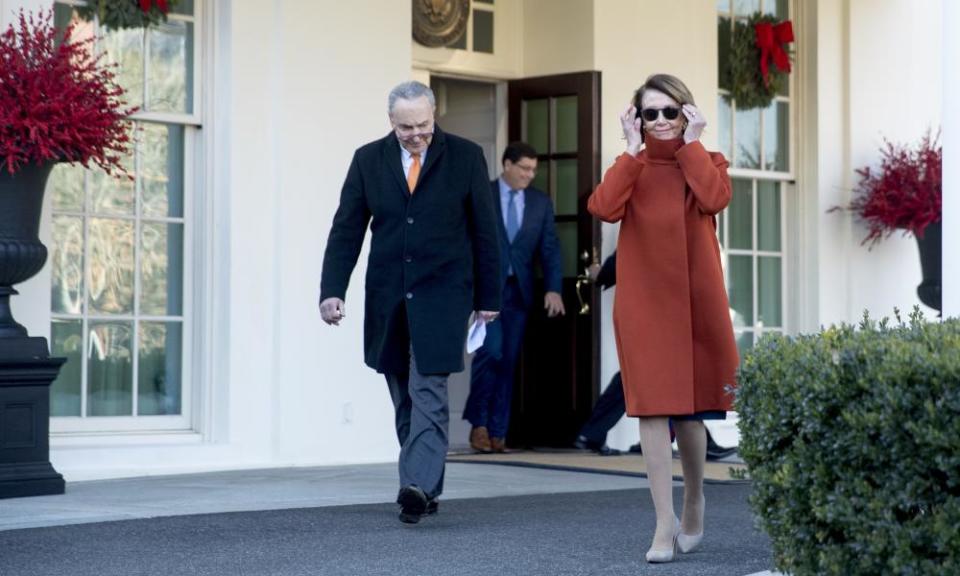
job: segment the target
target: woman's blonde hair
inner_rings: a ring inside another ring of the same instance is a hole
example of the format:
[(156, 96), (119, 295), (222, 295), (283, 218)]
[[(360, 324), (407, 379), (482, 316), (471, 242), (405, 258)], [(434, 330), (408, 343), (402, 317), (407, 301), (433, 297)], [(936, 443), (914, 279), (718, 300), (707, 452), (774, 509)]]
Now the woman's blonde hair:
[[(638, 116), (642, 108), (642, 99), (647, 90), (655, 90), (665, 94), (674, 100), (681, 106), (685, 104), (695, 105), (695, 101), (691, 92), (685, 84), (677, 77), (667, 74), (653, 74), (647, 78), (643, 84), (636, 91), (633, 100)], [(641, 136), (644, 136), (642, 129)]]

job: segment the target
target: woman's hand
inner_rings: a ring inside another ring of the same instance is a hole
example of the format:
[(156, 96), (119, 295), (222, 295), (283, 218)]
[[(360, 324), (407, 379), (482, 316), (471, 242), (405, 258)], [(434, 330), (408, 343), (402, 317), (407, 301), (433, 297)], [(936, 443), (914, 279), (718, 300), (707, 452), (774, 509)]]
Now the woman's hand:
[(687, 126), (684, 132), (683, 136), (685, 144), (689, 144), (699, 139), (707, 123), (705, 118), (700, 110), (696, 107), (690, 104), (683, 104), (682, 111), (687, 120)]
[(636, 107), (630, 104), (620, 116), (624, 137), (627, 141), (626, 153), (635, 156), (640, 150), (643, 144), (642, 133), (642, 119), (636, 117)]

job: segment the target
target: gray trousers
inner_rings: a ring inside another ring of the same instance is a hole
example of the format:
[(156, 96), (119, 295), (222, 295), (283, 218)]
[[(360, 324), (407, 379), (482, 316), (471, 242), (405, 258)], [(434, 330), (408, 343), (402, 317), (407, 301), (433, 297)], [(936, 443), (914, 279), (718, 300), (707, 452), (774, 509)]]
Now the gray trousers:
[(416, 484), (431, 500), (442, 493), (446, 458), (448, 446), (449, 413), (447, 383), (449, 374), (423, 375), (417, 371), (416, 361), (411, 346), (409, 374), (385, 374), (395, 411), (395, 426), (401, 449), (399, 460), (400, 488)]

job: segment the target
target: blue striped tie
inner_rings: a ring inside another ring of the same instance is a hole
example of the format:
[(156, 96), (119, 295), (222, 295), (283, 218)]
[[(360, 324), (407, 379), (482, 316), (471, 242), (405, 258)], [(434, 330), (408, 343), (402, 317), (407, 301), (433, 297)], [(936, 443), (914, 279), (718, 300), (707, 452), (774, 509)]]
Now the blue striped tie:
[(508, 239), (512, 244), (520, 228), (517, 212), (517, 207), (516, 200), (518, 192), (517, 190), (510, 190), (509, 193), (508, 211), (506, 221), (506, 228)]

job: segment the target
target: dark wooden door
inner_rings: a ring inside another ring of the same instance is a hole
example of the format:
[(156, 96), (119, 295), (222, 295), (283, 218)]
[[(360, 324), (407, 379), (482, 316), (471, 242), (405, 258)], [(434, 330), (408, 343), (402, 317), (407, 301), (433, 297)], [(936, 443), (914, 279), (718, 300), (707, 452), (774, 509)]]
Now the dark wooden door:
[(587, 199), (600, 178), (600, 72), (584, 72), (509, 81), (508, 98), (508, 139), (526, 141), (538, 151), (538, 173), (533, 185), (549, 193), (553, 201), (563, 262), (563, 296), (567, 314), (559, 318), (548, 319), (542, 308), (544, 290), (542, 280), (537, 283), (535, 304), (529, 317), (514, 393), (508, 444), (515, 447), (548, 446), (569, 446), (583, 422), (588, 418), (598, 392), (599, 368), (599, 339), (598, 296), (591, 286), (582, 286), (578, 297), (577, 283), (584, 284), (585, 267), (595, 260), (600, 246), (600, 226), (585, 209)]

